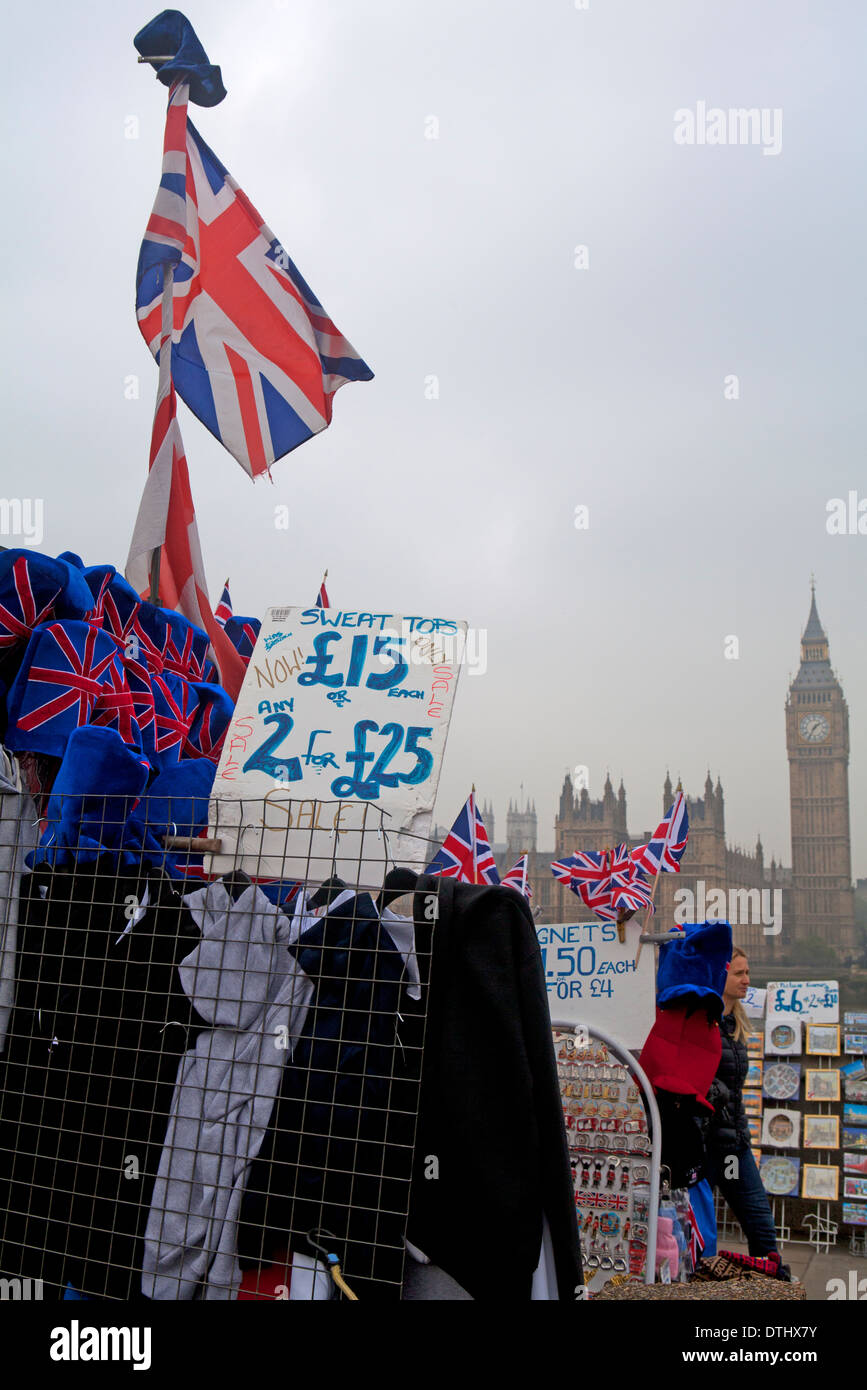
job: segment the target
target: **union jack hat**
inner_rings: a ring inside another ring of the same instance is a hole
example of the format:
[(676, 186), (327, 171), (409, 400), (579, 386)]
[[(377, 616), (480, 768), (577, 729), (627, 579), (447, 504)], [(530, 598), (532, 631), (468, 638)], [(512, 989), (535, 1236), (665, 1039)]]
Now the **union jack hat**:
[(210, 641), (207, 633), (194, 625), (181, 613), (171, 610), (164, 610), (169, 632), (163, 658), (165, 669), (183, 677), (189, 681), (200, 681), (203, 677), (205, 661)]
[(252, 655), (261, 626), (261, 621), (254, 617), (235, 615), (228, 619), (225, 625), (226, 634), (246, 664)]
[(132, 632), (141, 601), (132, 586), (110, 565), (87, 567), (83, 572), (84, 579), (93, 595), (95, 603), (94, 610), (89, 616), (114, 638), (118, 646), (125, 647)]
[(144, 734), (144, 749), (152, 764), (160, 772), (176, 764), (181, 759), (197, 709), (196, 692), (188, 681), (171, 671), (166, 671), (161, 675), (151, 677), (154, 700), (154, 719), (152, 728)]
[(40, 625), (34, 629), (7, 699), (9, 725), (5, 739), (9, 748), (63, 757), (70, 734), (74, 729), (88, 724), (100, 697), (112, 695), (112, 667), (116, 665), (117, 648), (109, 635), (90, 623), (77, 620), (61, 620)]
[(54, 559), (26, 549), (10, 549), (0, 553), (0, 655), (27, 643), (34, 628), (54, 617), (84, 618), (93, 607), (92, 595), (79, 571), (62, 559)]
[(198, 705), (184, 749), (185, 755), (198, 758), (205, 757), (218, 762), (224, 738), (234, 711), (234, 702), (222, 686), (201, 682), (191, 685), (198, 701)]
[(161, 675), (164, 669), (166, 649), (171, 639), (166, 611), (146, 601), (142, 601), (136, 615), (132, 630), (141, 645), (140, 657), (151, 675)]

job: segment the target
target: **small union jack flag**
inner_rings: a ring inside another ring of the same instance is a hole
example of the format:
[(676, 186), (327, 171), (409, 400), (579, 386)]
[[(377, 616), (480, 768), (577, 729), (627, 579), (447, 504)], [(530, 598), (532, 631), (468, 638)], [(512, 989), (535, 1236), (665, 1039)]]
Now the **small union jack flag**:
[(327, 577), (327, 570), (326, 570), (316, 601), (316, 606), (320, 608), (329, 608), (330, 604), (326, 588), (325, 581)]
[(641, 906), (652, 908), (649, 891), (643, 874), (631, 860), (626, 845), (619, 845), (612, 851), (580, 851), (564, 860), (553, 863), (551, 867), (555, 877), (577, 895), (585, 905), (602, 921), (617, 921), (622, 912), (637, 910)]
[(214, 616), (217, 623), (224, 628), (227, 620), (231, 617), (233, 612), (229, 586), (229, 580), (227, 577), (220, 600), (214, 612)]
[(680, 862), (688, 840), (689, 822), (686, 798), (682, 790), (677, 795), (672, 805), (647, 844), (638, 847), (631, 852), (631, 859), (648, 874), (655, 874), (659, 872), (680, 872)]
[(97, 701), (108, 684), (117, 649), (111, 637), (93, 624), (79, 620), (62, 620), (40, 626), (34, 630), (8, 697), (9, 727), (5, 741), (10, 748), (63, 756), (69, 736), (75, 728), (88, 724)]
[(499, 883), (499, 876), (483, 822), (475, 802), (475, 795), (472, 791), (439, 851), (427, 868), (426, 872), (454, 878), (461, 882), (493, 885)]
[(253, 478), (269, 469), (271, 464), (330, 424), (334, 392), (347, 381), (370, 380), (374, 375), (335, 326), (275, 236), (187, 117), (188, 85), (181, 81), (170, 89), (162, 177), (140, 253), (137, 276), (137, 313), (140, 330), (154, 356), (159, 358), (164, 266), (174, 265), (171, 365), (176, 392)]
[(529, 901), (532, 897), (532, 891), (528, 878), (528, 854), (524, 853), (509, 872), (502, 880), (502, 885), (512, 887), (523, 894)]

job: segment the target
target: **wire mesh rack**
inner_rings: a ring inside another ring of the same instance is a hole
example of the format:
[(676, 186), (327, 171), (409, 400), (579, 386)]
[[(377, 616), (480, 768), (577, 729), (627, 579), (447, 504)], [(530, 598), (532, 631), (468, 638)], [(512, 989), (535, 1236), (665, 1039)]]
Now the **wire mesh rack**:
[[(263, 805), (246, 804), (228, 817), (245, 830), (228, 850), (218, 827), (196, 836), (188, 798), (119, 808), (111, 797), (53, 799), (51, 814), (20, 785), (0, 798), (2, 993), (0, 997), (0, 1278), (36, 1287), (45, 1299), (400, 1298), (425, 1032), (425, 995), (436, 900), (425, 915), (431, 930), (419, 933), (390, 853), (387, 821), (374, 808), (354, 830), (342, 831), (338, 805), (284, 814), (285, 862), (304, 868), (290, 879), (274, 874), (273, 818), (264, 855)], [(428, 843), (418, 840), (416, 869), (432, 856)], [(331, 828), (325, 853), (313, 829)]]

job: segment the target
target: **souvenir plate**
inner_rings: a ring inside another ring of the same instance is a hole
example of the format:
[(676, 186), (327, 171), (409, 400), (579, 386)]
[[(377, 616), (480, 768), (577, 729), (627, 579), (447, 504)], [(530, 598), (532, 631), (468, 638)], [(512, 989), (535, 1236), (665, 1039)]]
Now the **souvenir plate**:
[(766, 1096), (779, 1100), (793, 1099), (798, 1097), (800, 1082), (800, 1067), (791, 1063), (775, 1062), (766, 1066), (763, 1079), (763, 1089)]
[(783, 1156), (769, 1156), (762, 1159), (760, 1171), (762, 1182), (768, 1194), (782, 1196), (797, 1194), (799, 1179), (799, 1160)]

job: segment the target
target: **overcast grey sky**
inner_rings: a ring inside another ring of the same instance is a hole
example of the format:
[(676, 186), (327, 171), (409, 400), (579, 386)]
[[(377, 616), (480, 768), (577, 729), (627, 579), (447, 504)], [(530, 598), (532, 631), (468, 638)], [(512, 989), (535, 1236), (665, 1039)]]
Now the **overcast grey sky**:
[[(215, 0), (184, 6), (229, 90), (223, 105), (193, 115), (199, 129), (253, 201), (377, 379), (337, 394), (332, 427), (275, 466), (273, 484), (252, 482), (183, 406), (181, 420), (213, 602), (228, 573), (236, 611), (257, 614), (268, 604), (312, 603), (326, 565), (334, 605), (464, 618), (487, 635), (487, 673), (460, 681), (436, 817), (450, 823), (473, 782), (496, 807), (498, 840), (520, 782), (539, 808), (541, 847), (548, 847), (564, 769), (586, 763), (595, 797), (607, 772), (626, 781), (631, 831), (656, 825), (666, 767), (698, 796), (709, 765), (725, 786), (728, 837), (791, 863), (783, 705), (809, 609), (809, 573), (851, 711), (853, 873), (867, 874), (867, 652), (864, 641), (867, 535), (828, 535), (827, 500), (867, 492), (864, 458), (865, 8), (855, 0), (733, 0), (712, 5), (691, 0), (465, 0)], [(44, 549), (123, 566), (144, 481), (157, 373), (135, 323), (133, 273), (159, 176), (166, 91), (135, 58), (132, 36), (158, 9), (119, 0), (51, 4), (17, 7), (5, 17), (4, 413), (8, 448), (3, 494), (45, 498)], [(674, 112), (699, 106), (777, 110), (779, 146), (676, 144)], [(274, 506), (289, 504), (290, 530), (274, 529)], [(577, 505), (589, 507), (589, 528), (575, 529)], [(125, 399), (128, 377), (140, 378), (139, 399)], [(739, 399), (725, 399), (728, 375), (738, 377)], [(735, 635), (740, 656), (725, 659), (725, 638)]]

